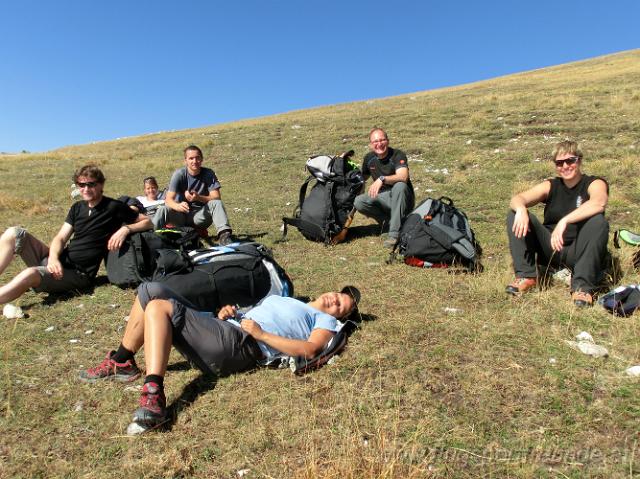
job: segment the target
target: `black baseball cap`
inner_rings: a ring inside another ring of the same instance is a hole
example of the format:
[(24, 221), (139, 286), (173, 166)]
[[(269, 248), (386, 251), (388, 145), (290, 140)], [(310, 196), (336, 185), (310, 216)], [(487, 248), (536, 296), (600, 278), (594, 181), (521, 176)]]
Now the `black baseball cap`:
[(349, 285), (342, 288), (343, 289), (339, 292), (349, 295), (353, 300), (355, 304), (354, 308), (351, 312), (345, 319), (349, 319), (356, 320), (355, 318), (359, 318), (358, 311), (358, 306), (361, 298), (361, 294), (360, 290), (356, 287), (351, 285)]

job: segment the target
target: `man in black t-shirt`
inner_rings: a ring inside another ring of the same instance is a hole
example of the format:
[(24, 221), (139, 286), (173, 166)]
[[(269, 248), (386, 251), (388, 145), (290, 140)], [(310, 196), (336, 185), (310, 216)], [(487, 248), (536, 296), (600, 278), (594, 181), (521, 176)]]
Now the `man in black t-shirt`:
[(74, 182), (81, 192), (83, 200), (73, 204), (61, 228), (48, 247), (21, 227), (12, 227), (6, 230), (0, 238), (0, 274), (7, 268), (15, 254), (20, 255), (28, 267), (16, 276), (8, 283), (0, 288), (0, 304), (4, 304), (17, 298), (30, 288), (39, 291), (54, 293), (85, 289), (92, 284), (100, 265), (108, 250), (116, 250), (120, 248), (129, 233), (152, 229), (151, 221), (145, 216), (132, 210), (123, 203), (102, 195), (105, 177), (98, 167), (88, 165), (77, 170), (74, 175)]
[(410, 180), (407, 157), (402, 151), (389, 147), (389, 141), (386, 132), (380, 128), (375, 128), (369, 133), (370, 147), (371, 151), (364, 157), (362, 169), (365, 181), (370, 175), (374, 180), (367, 192), (356, 197), (354, 205), (357, 210), (368, 217), (372, 217), (382, 225), (388, 222), (389, 232), (388, 238), (384, 243), (385, 248), (393, 248), (398, 241), (401, 224), (405, 217), (413, 208), (415, 199), (412, 185)]

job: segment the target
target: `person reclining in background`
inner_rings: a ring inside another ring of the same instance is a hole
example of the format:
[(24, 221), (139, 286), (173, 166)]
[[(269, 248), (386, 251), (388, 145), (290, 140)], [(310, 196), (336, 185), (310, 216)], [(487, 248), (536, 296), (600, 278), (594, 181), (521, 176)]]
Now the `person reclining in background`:
[(103, 195), (105, 177), (100, 169), (92, 165), (86, 165), (76, 171), (72, 180), (80, 191), (83, 199), (73, 204), (68, 213), (65, 222), (48, 247), (21, 227), (10, 227), (0, 236), (0, 274), (5, 271), (15, 255), (20, 255), (28, 267), (16, 276), (8, 283), (0, 288), (0, 304), (6, 303), (19, 297), (31, 287), (38, 292), (58, 293), (86, 289), (92, 285), (101, 263), (108, 250), (118, 250), (130, 232), (137, 232), (151, 229), (152, 223), (144, 215), (134, 212), (123, 203)]
[(212, 169), (202, 167), (203, 157), (201, 149), (194, 144), (184, 149), (184, 160), (185, 166), (176, 170), (172, 175), (165, 198), (165, 204), (159, 207), (153, 218), (154, 229), (162, 229), (168, 224), (175, 226), (192, 226), (205, 230), (213, 223), (217, 231), (217, 242), (221, 245), (227, 245), (233, 242), (231, 227), (221, 197), (220, 189), (221, 185)]
[[(558, 175), (512, 197), (507, 220), (507, 230), (516, 278), (506, 289), (507, 294), (515, 295), (526, 292), (537, 285), (538, 272), (536, 266), (568, 267), (572, 270), (571, 289), (573, 303), (580, 308), (593, 304), (593, 293), (603, 278), (606, 268), (609, 225), (604, 216), (609, 190), (607, 182), (601, 178), (583, 174), (581, 170), (583, 157), (576, 142), (564, 141), (557, 144), (553, 152), (553, 161)], [(543, 224), (527, 209), (538, 203), (545, 203)]]
[(150, 217), (154, 216), (159, 206), (165, 205), (164, 197), (165, 191), (160, 192), (156, 178), (154, 176), (150, 176), (143, 179), (144, 195), (138, 196), (136, 198), (145, 209), (145, 214)]
[(110, 351), (101, 364), (80, 373), (80, 380), (87, 382), (105, 380), (132, 381), (140, 377), (141, 373), (135, 362), (134, 355), (144, 345), (145, 351), (146, 375), (138, 409), (134, 412), (133, 421), (144, 429), (154, 428), (167, 420), (166, 399), (164, 392), (164, 379), (172, 345), (203, 372), (218, 375), (226, 375), (251, 369), (283, 355), (312, 358), (325, 348), (338, 329), (337, 320), (355, 313), (360, 297), (359, 289), (349, 285), (338, 292), (326, 293), (306, 304), (296, 299), (272, 295), (240, 318), (235, 307), (229, 305), (222, 307), (218, 313), (197, 311), (189, 306), (161, 283), (143, 283), (139, 288), (122, 341), (117, 351)]

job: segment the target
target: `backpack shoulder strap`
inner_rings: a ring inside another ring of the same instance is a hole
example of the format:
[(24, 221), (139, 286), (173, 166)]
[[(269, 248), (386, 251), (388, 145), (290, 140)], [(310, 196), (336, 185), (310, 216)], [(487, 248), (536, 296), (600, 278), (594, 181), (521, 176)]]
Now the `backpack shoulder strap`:
[(358, 327), (356, 323), (348, 319), (342, 328), (334, 336), (328, 346), (323, 349), (318, 355), (310, 359), (306, 359), (303, 357), (296, 357), (293, 369), (294, 374), (301, 375), (321, 367), (329, 361), (333, 357), (343, 351), (347, 344), (348, 339), (352, 332)]

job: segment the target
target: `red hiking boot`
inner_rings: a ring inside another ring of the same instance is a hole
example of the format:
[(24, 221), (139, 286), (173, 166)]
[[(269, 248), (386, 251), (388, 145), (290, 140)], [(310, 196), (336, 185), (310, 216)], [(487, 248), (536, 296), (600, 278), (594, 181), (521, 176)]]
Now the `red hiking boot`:
[(506, 287), (505, 292), (511, 295), (518, 295), (524, 293), (529, 290), (536, 287), (537, 283), (537, 278), (516, 278), (511, 284)]
[(124, 382), (130, 382), (139, 378), (141, 374), (140, 370), (137, 366), (133, 358), (123, 363), (118, 363), (111, 358), (116, 351), (110, 351), (102, 362), (96, 366), (80, 372), (79, 379), (85, 382), (94, 382), (102, 380), (114, 380)]

